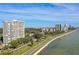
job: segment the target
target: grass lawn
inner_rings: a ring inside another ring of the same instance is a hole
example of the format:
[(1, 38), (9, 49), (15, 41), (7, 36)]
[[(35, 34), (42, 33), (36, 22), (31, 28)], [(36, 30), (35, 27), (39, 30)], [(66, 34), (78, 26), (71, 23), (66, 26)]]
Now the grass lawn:
[(12, 53), (14, 55), (20, 55), (27, 51), (38, 44), (38, 42), (33, 42), (35, 43), (31, 46), (29, 46), (27, 45), (17, 50)]

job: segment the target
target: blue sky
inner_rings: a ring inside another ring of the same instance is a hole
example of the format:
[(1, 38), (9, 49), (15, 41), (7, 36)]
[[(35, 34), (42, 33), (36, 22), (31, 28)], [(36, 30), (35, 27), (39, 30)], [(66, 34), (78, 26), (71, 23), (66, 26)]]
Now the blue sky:
[(25, 26), (28, 27), (50, 27), (55, 25), (56, 24), (60, 24), (58, 23), (65, 24), (70, 24), (74, 26), (79, 26), (79, 4), (77, 3), (68, 3), (70, 4), (66, 3), (65, 4), (63, 3), (59, 3), (61, 4), (55, 3), (13, 3), (15, 4), (11, 3), (7, 3), (3, 4), (4, 3), (0, 4), (0, 27), (4, 26), (3, 25), (3, 21), (8, 20), (15, 20), (13, 19), (23, 20), (25, 22)]

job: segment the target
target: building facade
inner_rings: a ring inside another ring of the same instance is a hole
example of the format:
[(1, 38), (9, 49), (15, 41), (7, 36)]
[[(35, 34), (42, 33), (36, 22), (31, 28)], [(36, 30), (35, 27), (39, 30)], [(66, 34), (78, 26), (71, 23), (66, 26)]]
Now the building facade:
[(56, 32), (57, 31), (61, 31), (61, 24), (56, 24), (55, 27)]
[(24, 22), (22, 21), (14, 20), (12, 21), (4, 21), (3, 30), (3, 43), (6, 44), (13, 40), (16, 40), (18, 38), (24, 38), (25, 37), (25, 33)]
[(65, 32), (68, 32), (68, 27), (66, 23), (63, 28), (64, 33)]

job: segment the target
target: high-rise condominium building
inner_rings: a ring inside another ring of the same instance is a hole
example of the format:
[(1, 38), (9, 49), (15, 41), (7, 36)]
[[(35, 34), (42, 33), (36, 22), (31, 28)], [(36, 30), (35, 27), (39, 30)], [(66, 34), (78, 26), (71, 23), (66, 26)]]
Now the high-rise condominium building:
[(66, 32), (68, 31), (68, 25), (66, 23), (63, 28), (63, 31)]
[(24, 22), (22, 21), (16, 20), (12, 20), (14, 21), (4, 21), (3, 30), (3, 43), (6, 44), (13, 40), (16, 40), (18, 38), (24, 38), (25, 37), (25, 33)]
[(55, 27), (56, 32), (57, 31), (61, 31), (61, 24), (56, 24)]

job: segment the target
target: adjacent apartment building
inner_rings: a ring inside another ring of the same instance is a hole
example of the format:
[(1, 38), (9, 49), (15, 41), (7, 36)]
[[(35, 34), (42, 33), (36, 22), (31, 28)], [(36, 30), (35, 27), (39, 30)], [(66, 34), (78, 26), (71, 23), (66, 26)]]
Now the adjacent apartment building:
[(13, 40), (16, 40), (18, 38), (24, 38), (25, 37), (25, 33), (24, 22), (19, 20), (14, 20), (12, 21), (4, 21), (3, 28), (3, 43), (6, 44)]

